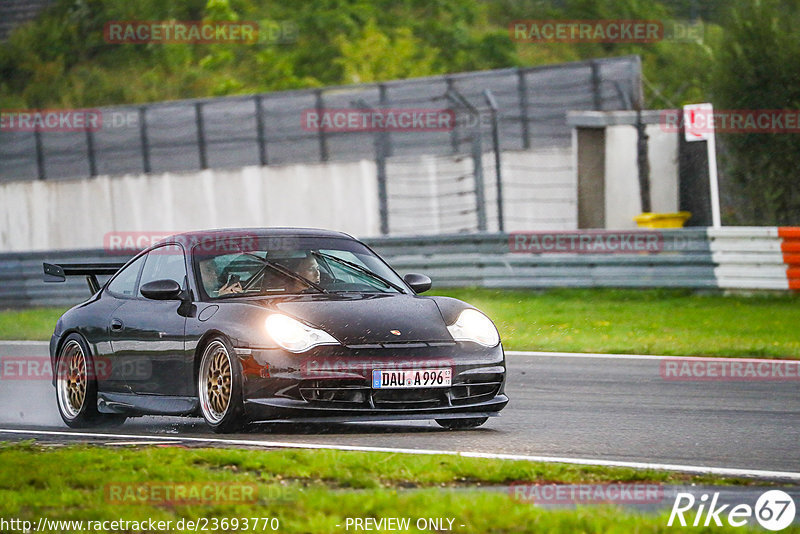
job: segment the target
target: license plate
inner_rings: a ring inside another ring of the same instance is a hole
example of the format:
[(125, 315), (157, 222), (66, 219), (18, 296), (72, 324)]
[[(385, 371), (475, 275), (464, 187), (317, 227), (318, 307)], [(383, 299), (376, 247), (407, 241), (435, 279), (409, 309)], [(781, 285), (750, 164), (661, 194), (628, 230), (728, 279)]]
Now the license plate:
[(452, 369), (426, 369), (424, 370), (373, 370), (372, 377), (372, 389), (396, 389), (430, 387), (447, 387), (451, 386)]

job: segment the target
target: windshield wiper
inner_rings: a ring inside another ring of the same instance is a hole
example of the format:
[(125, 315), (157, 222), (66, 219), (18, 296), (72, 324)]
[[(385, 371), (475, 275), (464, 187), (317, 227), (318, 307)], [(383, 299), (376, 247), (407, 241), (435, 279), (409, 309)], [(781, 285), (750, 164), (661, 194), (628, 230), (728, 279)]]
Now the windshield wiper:
[(242, 254), (256, 259), (263, 263), (264, 267), (269, 268), (278, 273), (307, 285), (322, 293), (328, 293), (328, 291), (319, 285), (281, 265), (261, 257), (255, 254), (243, 252)]
[(392, 288), (401, 293), (405, 293), (405, 291), (399, 286), (371, 271), (357, 264), (332, 255), (320, 252), (311, 252), (312, 255), (318, 256), (326, 259), (327, 260), (331, 260), (367, 275), (374, 279), (379, 281), (387, 286)]

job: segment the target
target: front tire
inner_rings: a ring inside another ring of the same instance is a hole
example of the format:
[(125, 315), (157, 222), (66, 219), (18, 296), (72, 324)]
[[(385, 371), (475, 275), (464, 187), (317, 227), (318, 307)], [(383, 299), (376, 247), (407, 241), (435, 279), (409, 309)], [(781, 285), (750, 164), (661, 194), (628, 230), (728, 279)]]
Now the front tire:
[(204, 348), (200, 362), (198, 374), (198, 394), (201, 413), (208, 426), (216, 433), (229, 433), (240, 429), (243, 425), (242, 370), (240, 363), (228, 341), (221, 337), (215, 337)]
[(463, 430), (476, 428), (487, 422), (488, 417), (482, 417), (480, 418), (452, 419), (436, 419), (437, 424), (449, 430)]
[(83, 428), (101, 425), (117, 426), (125, 422), (126, 416), (114, 414), (100, 414), (97, 409), (97, 377), (95, 364), (86, 342), (79, 334), (73, 333), (66, 338), (58, 354), (56, 362), (56, 393), (58, 409), (62, 419), (70, 428)]

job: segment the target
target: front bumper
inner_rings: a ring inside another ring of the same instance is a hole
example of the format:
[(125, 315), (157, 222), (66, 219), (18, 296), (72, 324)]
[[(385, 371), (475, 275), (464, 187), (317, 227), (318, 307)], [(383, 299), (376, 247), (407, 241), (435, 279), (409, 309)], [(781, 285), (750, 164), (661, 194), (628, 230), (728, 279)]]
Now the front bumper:
[[(506, 367), (502, 345), (489, 349), (470, 343), (427, 344), (417, 343), (386, 346), (336, 347), (319, 347), (300, 355), (272, 349), (239, 351), (244, 377), (244, 400), (246, 415), (252, 421), (330, 422), (464, 418), (497, 416), (509, 401), (504, 392)], [(446, 387), (400, 389), (373, 389), (371, 383), (372, 371), (382, 369), (431, 369), (444, 367), (452, 368), (452, 386)]]
[(253, 399), (246, 402), (245, 407), (249, 420), (256, 422), (332, 422), (366, 421), (391, 421), (474, 418), (499, 416), (499, 412), (508, 402), (506, 395), (497, 395), (490, 401), (463, 407), (444, 407), (429, 409), (415, 409), (411, 408), (374, 410), (362, 409), (319, 408), (310, 406), (306, 403), (299, 403), (277, 399)]

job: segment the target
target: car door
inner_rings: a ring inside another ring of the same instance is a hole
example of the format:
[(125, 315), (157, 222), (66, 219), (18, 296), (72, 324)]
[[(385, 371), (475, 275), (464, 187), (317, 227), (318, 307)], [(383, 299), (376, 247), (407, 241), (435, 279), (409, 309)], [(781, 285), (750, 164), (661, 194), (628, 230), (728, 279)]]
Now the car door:
[(115, 312), (124, 304), (135, 297), (136, 285), (145, 260), (145, 256), (141, 256), (121, 270), (114, 276), (106, 287), (101, 299), (95, 304), (100, 306), (98, 313), (102, 318), (103, 324), (102, 328), (106, 335), (107, 343), (100, 343), (95, 348), (96, 355), (104, 363), (110, 361), (111, 365), (104, 365), (103, 370), (98, 370), (98, 386), (101, 391), (116, 393), (129, 393), (130, 389), (127, 384), (127, 375), (130, 370), (122, 352), (116, 349), (121, 348), (118, 342), (119, 324), (115, 319)]
[(185, 353), (185, 330), (186, 318), (181, 312), (181, 300), (151, 300), (141, 295), (141, 287), (148, 282), (156, 280), (173, 279), (185, 288), (187, 282), (183, 248), (179, 245), (166, 245), (152, 249), (146, 256), (141, 274), (135, 289), (135, 297), (127, 300), (114, 312), (112, 320), (112, 342), (115, 358), (124, 366), (127, 385), (133, 393), (184, 396), (191, 395), (191, 356)]

